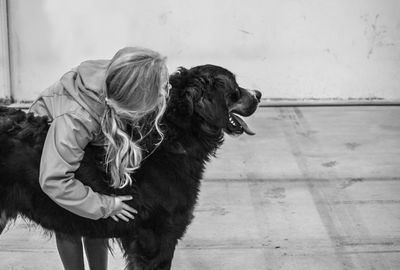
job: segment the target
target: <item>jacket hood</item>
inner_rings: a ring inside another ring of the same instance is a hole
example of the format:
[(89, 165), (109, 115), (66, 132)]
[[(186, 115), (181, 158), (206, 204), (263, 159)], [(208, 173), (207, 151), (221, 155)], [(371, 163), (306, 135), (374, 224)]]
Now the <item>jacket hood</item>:
[(66, 91), (100, 124), (101, 119), (105, 109), (105, 91), (104, 93), (105, 76), (110, 60), (92, 60), (88, 61), (85, 61), (62, 76), (61, 80), (60, 80)]

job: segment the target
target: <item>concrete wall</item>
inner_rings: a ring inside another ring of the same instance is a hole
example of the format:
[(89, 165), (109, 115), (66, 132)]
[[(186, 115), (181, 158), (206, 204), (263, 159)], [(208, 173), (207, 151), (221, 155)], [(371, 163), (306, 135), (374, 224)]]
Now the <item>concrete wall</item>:
[(10, 0), (9, 4), (12, 86), (14, 97), (19, 100), (33, 99), (40, 91), (53, 82), (66, 71), (85, 59), (109, 58), (120, 48), (127, 45), (142, 45), (158, 50), (169, 57), (169, 65), (171, 72), (178, 66), (191, 66), (208, 63), (224, 66), (236, 73), (243, 86), (260, 89), (267, 98), (371, 98), (400, 99), (400, 0), (339, 0), (331, 1), (309, 0), (217, 0), (169, 0), (165, 1), (113, 0)]
[(6, 0), (0, 0), (0, 103), (8, 103), (10, 100), (10, 71), (9, 67), (10, 67), (9, 57), (8, 36), (7, 8), (7, 4)]

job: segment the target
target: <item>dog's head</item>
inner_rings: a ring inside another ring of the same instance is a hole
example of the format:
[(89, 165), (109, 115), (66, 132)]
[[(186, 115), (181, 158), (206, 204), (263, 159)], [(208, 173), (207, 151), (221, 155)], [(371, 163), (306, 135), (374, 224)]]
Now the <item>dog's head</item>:
[(203, 124), (214, 130), (223, 130), (227, 133), (233, 135), (239, 135), (244, 132), (250, 135), (255, 134), (240, 116), (251, 116), (256, 110), (261, 98), (261, 93), (256, 90), (251, 90), (240, 87), (237, 82), (233, 73), (221, 67), (212, 65), (204, 65), (188, 69), (181, 68), (175, 73), (170, 76), (170, 82), (172, 86), (170, 94), (169, 107), (173, 110), (172, 113), (182, 125), (189, 125), (194, 116), (202, 119)]

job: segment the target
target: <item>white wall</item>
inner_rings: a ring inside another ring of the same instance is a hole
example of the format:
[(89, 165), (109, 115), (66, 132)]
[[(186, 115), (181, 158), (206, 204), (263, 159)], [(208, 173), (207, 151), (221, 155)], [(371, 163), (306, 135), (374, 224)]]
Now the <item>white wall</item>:
[(38, 93), (69, 69), (85, 59), (109, 58), (120, 48), (127, 45), (140, 45), (158, 50), (169, 57), (169, 65), (171, 72), (178, 66), (188, 67), (206, 63), (212, 63), (226, 67), (234, 72), (243, 86), (260, 89), (267, 98), (368, 98), (375, 97), (400, 100), (400, 0), (337, 0), (333, 1), (309, 0), (159, 0), (112, 0), (9, 0), (9, 12), (11, 35), (12, 80), (14, 97), (20, 100), (33, 99)]
[(0, 0), (0, 103), (2, 103), (10, 101), (10, 81), (9, 58), (8, 35), (7, 11), (7, 5), (6, 0)]

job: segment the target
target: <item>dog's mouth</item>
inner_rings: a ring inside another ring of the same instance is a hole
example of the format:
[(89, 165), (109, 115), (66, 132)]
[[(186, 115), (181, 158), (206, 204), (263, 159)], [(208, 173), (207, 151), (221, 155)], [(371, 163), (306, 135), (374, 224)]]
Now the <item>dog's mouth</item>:
[(249, 127), (246, 123), (239, 115), (232, 112), (230, 112), (229, 115), (229, 120), (226, 128), (226, 132), (229, 134), (238, 135), (242, 134), (244, 132), (249, 135), (255, 135), (255, 134)]

